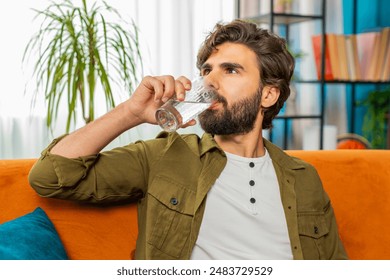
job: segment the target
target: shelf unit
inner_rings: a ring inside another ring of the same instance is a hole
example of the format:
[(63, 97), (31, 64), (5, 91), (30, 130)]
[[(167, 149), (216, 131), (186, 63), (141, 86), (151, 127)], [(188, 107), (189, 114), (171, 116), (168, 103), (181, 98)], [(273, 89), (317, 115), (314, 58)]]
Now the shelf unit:
[[(349, 122), (348, 132), (352, 133), (356, 132), (355, 124), (356, 116), (356, 110), (358, 106), (356, 99), (356, 87), (364, 85), (373, 85), (377, 86), (385, 85), (389, 85), (390, 81), (376, 81), (358, 80), (354, 81), (348, 80), (330, 80), (332, 81), (326, 80), (328, 81), (323, 81), (327, 85), (338, 84), (342, 84), (350, 87), (350, 93), (351, 97), (350, 102), (350, 109), (351, 107)], [(358, 12), (358, 0), (352, 0), (352, 34), (358, 34), (357, 28)], [(320, 81), (312, 80), (314, 81), (299, 81), (302, 83), (319, 83)]]
[[(356, 108), (358, 105), (356, 99), (356, 86), (367, 85), (378, 85), (376, 86), (385, 85), (389, 85), (390, 81), (374, 81), (358, 80), (354, 81), (346, 80), (333, 80), (331, 81), (325, 81), (325, 84), (332, 85), (332, 84), (337, 85), (342, 84), (351, 86), (351, 93), (350, 91), (351, 97), (350, 103), (351, 111), (350, 120), (348, 130), (348, 132), (352, 133), (356, 133), (355, 124)], [(300, 83), (309, 83), (316, 84), (314, 83), (319, 83), (322, 81), (312, 80), (307, 80), (305, 81), (300, 81)]]
[[(287, 42), (289, 42), (289, 29), (291, 25), (311, 21), (320, 21), (321, 25), (322, 43), (322, 49), (325, 49), (325, 27), (326, 0), (321, 0), (321, 10), (320, 14), (305, 15), (293, 13), (284, 13), (274, 12), (274, 0), (270, 0), (270, 9), (269, 13), (247, 18), (246, 19), (258, 24), (269, 24), (269, 28), (271, 32), (275, 32), (275, 26), (283, 26), (286, 31), (284, 36)], [(320, 113), (315, 115), (279, 115), (274, 119), (283, 121), (284, 132), (283, 147), (284, 149), (288, 149), (288, 124), (290, 120), (299, 119), (317, 119), (320, 121), (319, 132), (319, 148), (323, 150), (324, 141), (323, 139), (324, 131), (325, 93), (325, 81), (323, 77), (321, 80), (311, 82), (320, 83)], [(324, 77), (325, 69), (325, 52), (322, 52), (321, 59), (322, 63), (321, 76)], [(270, 130), (270, 138), (272, 142), (273, 135), (272, 130)], [(308, 81), (296, 81), (297, 83), (306, 82), (310, 82)], [(238, 0), (238, 7), (240, 7), (240, 0)], [(238, 16), (241, 17), (239, 9), (238, 10)]]
[[(349, 128), (349, 132), (354, 133), (355, 133), (355, 113), (357, 104), (356, 99), (356, 86), (359, 85), (383, 85), (390, 84), (390, 81), (333, 81), (333, 83), (340, 83), (347, 84), (351, 85), (351, 114)], [(353, 20), (352, 25), (352, 34), (357, 34), (357, 27), (358, 5), (358, 0), (353, 0), (352, 15), (353, 13), (352, 20)]]
[[(317, 80), (303, 80), (295, 81), (296, 83), (307, 84), (315, 84), (319, 85), (320, 95), (320, 113), (316, 115), (281, 115), (276, 117), (276, 120), (282, 120), (284, 123), (284, 137), (283, 148), (288, 149), (288, 124), (290, 120), (299, 119), (320, 119), (320, 141), (319, 145), (320, 149), (323, 149), (324, 141), (324, 118), (325, 110), (326, 86), (331, 85), (342, 84), (350, 87), (350, 92), (351, 96), (350, 101), (350, 108), (351, 108), (349, 120), (348, 132), (352, 133), (356, 132), (355, 124), (357, 104), (356, 99), (356, 90), (357, 86), (368, 85), (374, 85), (378, 87), (382, 85), (386, 85), (390, 84), (390, 81), (368, 81), (362, 80), (358, 81), (342, 80), (325, 80), (325, 52), (321, 52), (321, 79)], [(318, 20), (321, 22), (321, 28), (320, 33), (322, 36), (322, 50), (326, 49), (326, 42), (325, 38), (326, 32), (326, 0), (316, 0), (321, 2), (321, 12), (317, 15), (304, 15), (293, 13), (280, 13), (274, 12), (274, 4), (277, 0), (269, 0), (270, 9), (269, 13), (247, 18), (245, 18), (258, 24), (269, 24), (269, 29), (274, 32), (274, 26), (284, 26), (286, 31), (285, 38), (289, 43), (289, 27), (294, 24), (298, 24), (304, 22)], [(357, 30), (358, 0), (352, 0), (352, 34), (356, 34)], [(272, 129), (269, 134), (272, 141)], [(238, 15), (240, 18), (240, 11), (238, 11)], [(261, 6), (259, 10), (261, 11)]]

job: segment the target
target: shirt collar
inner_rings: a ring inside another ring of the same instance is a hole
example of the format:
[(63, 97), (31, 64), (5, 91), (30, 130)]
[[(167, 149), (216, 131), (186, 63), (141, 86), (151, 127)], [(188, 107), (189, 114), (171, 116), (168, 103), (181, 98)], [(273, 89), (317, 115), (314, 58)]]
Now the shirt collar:
[[(305, 168), (305, 166), (299, 161), (292, 157), (288, 155), (281, 149), (266, 139), (263, 138), (264, 145), (268, 151), (272, 160), (285, 168), (294, 170), (299, 169)], [(187, 141), (190, 147), (195, 153), (199, 153), (200, 156), (202, 156), (206, 153), (214, 149), (216, 149), (220, 151), (222, 155), (226, 156), (225, 155), (224, 151), (219, 147), (212, 135), (208, 133), (204, 133), (198, 144), (196, 145), (189, 144), (194, 141)], [(180, 136), (177, 132), (169, 133), (165, 132), (161, 132), (156, 138), (168, 138), (169, 145), (176, 141)]]
[[(305, 167), (301, 162), (292, 157), (288, 155), (281, 149), (269, 141), (267, 139), (263, 138), (264, 145), (268, 151), (271, 158), (273, 160), (286, 168), (295, 170), (296, 169), (301, 169)], [(223, 150), (220, 148), (211, 134), (205, 133), (202, 137), (201, 143), (200, 154), (202, 155), (207, 152), (215, 148), (216, 148), (222, 152), (222, 154), (225, 154)]]
[(186, 142), (190, 148), (196, 154), (202, 156), (206, 153), (214, 149), (216, 149), (220, 151), (222, 155), (225, 155), (224, 151), (220, 148), (211, 134), (204, 133), (200, 140), (198, 135), (193, 134), (189, 135), (180, 135), (176, 132), (169, 133), (164, 131), (159, 133), (156, 138), (168, 138), (168, 145), (170, 146), (179, 139)]
[(209, 151), (213, 149), (218, 149), (224, 156), (225, 154), (223, 150), (222, 150), (216, 142), (214, 138), (211, 134), (207, 133), (204, 133), (201, 139), (200, 155), (202, 156), (204, 154)]
[(282, 166), (286, 168), (295, 170), (298, 169), (302, 169), (306, 167), (301, 163), (302, 162), (296, 160), (295, 158), (288, 155), (281, 149), (266, 139), (263, 138), (264, 144), (264, 145), (268, 151), (272, 160)]

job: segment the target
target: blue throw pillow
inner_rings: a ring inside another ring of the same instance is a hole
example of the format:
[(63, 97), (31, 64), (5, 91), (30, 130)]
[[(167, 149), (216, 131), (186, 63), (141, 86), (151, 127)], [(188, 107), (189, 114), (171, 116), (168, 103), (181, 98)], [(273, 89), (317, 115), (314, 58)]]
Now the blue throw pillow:
[(0, 225), (0, 259), (5, 260), (63, 260), (68, 258), (62, 243), (54, 226), (44, 211), (39, 207), (30, 213), (10, 221), (4, 223)]

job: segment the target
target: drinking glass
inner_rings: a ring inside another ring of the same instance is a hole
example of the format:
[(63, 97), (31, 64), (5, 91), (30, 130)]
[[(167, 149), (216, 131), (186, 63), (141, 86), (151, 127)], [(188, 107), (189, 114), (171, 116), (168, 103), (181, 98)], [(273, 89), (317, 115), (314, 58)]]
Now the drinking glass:
[(185, 101), (179, 101), (173, 98), (169, 100), (158, 109), (155, 114), (157, 123), (159, 124), (161, 128), (168, 132), (172, 132), (176, 130), (191, 120), (196, 118), (198, 115), (211, 106), (215, 96), (212, 91), (208, 90), (204, 87), (204, 82), (202, 77), (198, 77), (192, 81), (192, 86), (190, 90), (186, 92)]

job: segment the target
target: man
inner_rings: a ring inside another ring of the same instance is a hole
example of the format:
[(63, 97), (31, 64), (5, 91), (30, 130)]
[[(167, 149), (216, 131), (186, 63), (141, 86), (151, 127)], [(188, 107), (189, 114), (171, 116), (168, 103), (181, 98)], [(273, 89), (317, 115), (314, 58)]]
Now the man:
[(201, 139), (196, 135), (180, 135), (176, 133), (161, 133), (155, 140), (141, 141), (109, 151), (101, 152), (104, 147), (124, 131), (143, 123), (155, 123), (155, 110), (176, 93), (178, 99), (184, 99), (185, 91), (191, 87), (190, 81), (183, 76), (175, 80), (172, 76), (145, 77), (131, 98), (92, 123), (70, 134), (55, 140), (44, 150), (40, 159), (31, 171), (29, 178), (32, 186), (41, 196), (101, 203), (114, 203), (120, 201), (139, 202), (139, 233), (136, 252), (136, 259), (343, 259), (347, 257), (340, 240), (332, 207), (314, 168), (300, 160), (292, 158), (262, 137), (262, 130), (268, 128), (289, 95), (289, 82), (293, 73), (294, 61), (286, 48), (284, 40), (257, 27), (253, 24), (237, 20), (227, 24), (217, 24), (214, 31), (209, 34), (199, 52), (197, 64), (206, 86), (217, 94), (217, 102), (199, 117), (200, 124), (206, 132)]

